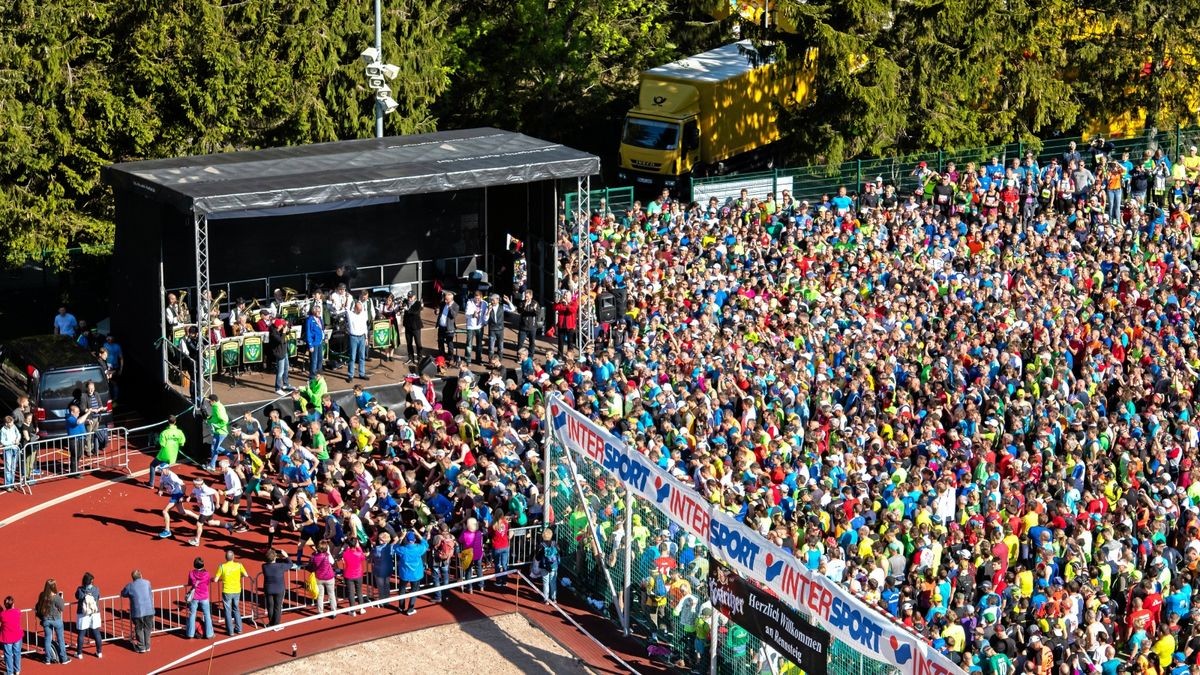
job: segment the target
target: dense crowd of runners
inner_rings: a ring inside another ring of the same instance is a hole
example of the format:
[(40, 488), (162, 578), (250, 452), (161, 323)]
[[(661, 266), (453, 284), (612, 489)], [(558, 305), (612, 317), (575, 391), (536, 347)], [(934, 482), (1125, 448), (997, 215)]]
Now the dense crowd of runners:
[[(1195, 673), (1200, 641), (1200, 598), (1192, 599), (1200, 561), (1200, 424), (1191, 417), (1200, 357), (1194, 326), (1200, 313), (1193, 281), (1200, 156), (1194, 146), (1174, 163), (1159, 151), (1131, 161), (1102, 144), (1054, 157), (917, 169), (918, 189), (908, 194), (878, 182), (810, 204), (783, 192), (688, 204), (663, 196), (622, 213), (596, 212), (588, 225), (594, 265), (587, 280), (573, 278), (580, 241), (560, 240), (562, 287), (552, 324), (560, 335), (575, 330), (579, 294), (624, 289), (627, 313), (600, 326), (594, 356), (585, 359), (564, 340), (544, 354), (530, 336), (509, 371), (489, 349), (490, 368), (472, 372), (448, 328), (439, 323), (441, 363), (458, 377), (456, 387), (424, 374), (405, 381), (405, 402), (387, 409), (359, 386), (350, 405), (337, 405), (320, 370), (261, 419), (249, 414), (231, 420), (216, 396), (207, 405), (210, 474), (188, 481), (175, 471), (186, 438), (172, 422), (161, 434), (153, 484), (166, 498), (162, 536), (202, 546), (207, 528), (266, 531), (271, 596), (288, 570), (311, 572), (319, 601), (358, 600), (379, 576), (408, 584), (445, 582), (451, 565), (478, 576), (483, 559), (504, 570), (508, 529), (554, 519), (546, 498), (570, 493), (570, 480), (559, 466), (543, 495), (542, 402), (550, 390), (693, 486), (708, 500), (927, 638), (967, 671), (987, 673)], [(656, 629), (692, 646), (670, 656), (697, 666), (709, 644), (710, 607), (701, 594), (709, 570), (701, 545), (673, 527), (652, 531), (635, 512), (633, 531), (624, 533), (621, 492), (602, 482), (588, 495), (598, 538), (609, 552), (627, 535), (637, 551), (637, 603)], [(546, 598), (556, 598), (559, 552), (550, 536), (535, 554)], [(570, 527), (580, 551), (591, 546), (586, 515), (577, 507), (556, 520)], [(218, 576), (228, 597), (237, 569), (208, 574), (200, 557), (190, 574), (199, 589)], [(735, 626), (723, 626), (719, 638), (730, 653), (746, 655), (747, 635)], [(191, 598), (211, 636), (207, 590)], [(0, 610), (0, 640), (11, 633)], [(487, 325), (486, 307), (472, 329)]]
[[(1159, 150), (1130, 161), (1099, 142), (1083, 155), (1072, 146), (1063, 156), (934, 169), (920, 165), (916, 192), (902, 195), (892, 186), (870, 184), (853, 196), (844, 188), (817, 205), (770, 193), (688, 205), (663, 196), (643, 208), (593, 215), (590, 234), (596, 261), (589, 287), (628, 289), (628, 315), (606, 329), (595, 360), (544, 366), (551, 385), (586, 413), (687, 481), (714, 503), (928, 638), (966, 669), (988, 673), (1192, 672), (1200, 645), (1200, 603), (1192, 602), (1200, 550), (1198, 423), (1191, 418), (1200, 353), (1196, 340), (1195, 244), (1200, 155), (1193, 146), (1174, 164)], [(663, 604), (673, 609), (688, 595), (677, 591)], [(667, 531), (669, 551), (688, 548)]]

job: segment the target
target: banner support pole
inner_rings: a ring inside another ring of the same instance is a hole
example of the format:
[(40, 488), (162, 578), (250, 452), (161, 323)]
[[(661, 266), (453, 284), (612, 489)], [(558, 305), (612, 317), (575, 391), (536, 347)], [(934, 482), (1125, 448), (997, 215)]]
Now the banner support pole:
[[(588, 522), (588, 528), (591, 542), (596, 548), (596, 554), (600, 557), (602, 570), (611, 596), (615, 601), (620, 597), (617, 593), (604, 557), (604, 552), (599, 540), (594, 516), (589, 508), (582, 492), (582, 481), (574, 461), (570, 455), (569, 449), (565, 449), (564, 458), (569, 469), (574, 487), (574, 491), (583, 506), (583, 511)], [(618, 618), (622, 618), (619, 611)]]
[(553, 445), (556, 441), (556, 435), (549, 412), (549, 399), (544, 404), (544, 412), (543, 427), (546, 431), (543, 465), (543, 526), (548, 527), (554, 527), (557, 516), (553, 511), (551, 494), (552, 452)]
[[(718, 653), (719, 649), (718, 645), (719, 637), (719, 623), (718, 619), (719, 615), (715, 605), (711, 605), (711, 598), (710, 601), (710, 606), (712, 606), (712, 612), (710, 618), (710, 634), (709, 675), (717, 675), (718, 665)], [(710, 578), (713, 571), (710, 568)]]
[(632, 521), (634, 498), (631, 488), (626, 486), (625, 530), (624, 573), (622, 594), (623, 616), (623, 633), (627, 638), (630, 633), (631, 611), (631, 578), (632, 556)]

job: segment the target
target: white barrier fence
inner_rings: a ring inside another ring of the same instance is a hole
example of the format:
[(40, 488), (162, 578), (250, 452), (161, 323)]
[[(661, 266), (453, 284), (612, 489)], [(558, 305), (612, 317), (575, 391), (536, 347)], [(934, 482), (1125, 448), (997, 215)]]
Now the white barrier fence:
[(80, 435), (58, 437), (31, 441), (18, 448), (5, 449), (2, 460), (4, 486), (10, 488), (16, 488), (29, 493), (35, 484), (63, 478), (88, 474), (100, 471), (118, 471), (129, 472), (129, 454), (128, 431), (125, 427), (100, 428)]
[(342, 614), (353, 613), (363, 610), (386, 605), (431, 594), (452, 591), (479, 582), (486, 582), (516, 574), (515, 569), (488, 575), (475, 579), (463, 580), (379, 599), (360, 604), (343, 606), (331, 612), (319, 613), (277, 625), (246, 632), (226, 638), (210, 644), (151, 672), (150, 675), (155, 675), (169, 671), (205, 654), (225, 645), (242, 640), (261, 636), (268, 633), (278, 633), (315, 620), (335, 617)]
[[(152, 588), (154, 611), (151, 634), (156, 635), (185, 629), (190, 611), (186, 585)], [(133, 623), (127, 600), (118, 595), (103, 596), (98, 603), (101, 620), (99, 628), (103, 642), (133, 641)], [(264, 579), (261, 573), (243, 586), (239, 602), (239, 614), (243, 623), (249, 622), (256, 628), (267, 623), (267, 610)], [(509, 569), (531, 564), (541, 538), (542, 526), (529, 526), (511, 530), (509, 535), (510, 547)], [(302, 611), (315, 606), (315, 599), (308, 594), (306, 586), (308, 571), (302, 569), (285, 571), (285, 588), (281, 605), (282, 613)], [(45, 638), (40, 621), (32, 608), (22, 611), (22, 623), (24, 630), (22, 654), (45, 653)], [(504, 576), (509, 572), (494, 572), (494, 562), (490, 554), (485, 556), (482, 577), (463, 579), (456, 555), (451, 558), (451, 578), (459, 580), (450, 586), (457, 588)], [(228, 632), (229, 626), (225, 625), (220, 584), (213, 583), (210, 588), (210, 607), (214, 629), (219, 626)], [(63, 613), (65, 641), (68, 646), (74, 644), (78, 616), (76, 603), (69, 598)], [(381, 604), (369, 561), (362, 582), (362, 594), (371, 601), (367, 606)], [(345, 580), (338, 576), (338, 604), (344, 604), (347, 597)], [(401, 585), (393, 576), (388, 583), (389, 593), (395, 593)], [(437, 592), (423, 582), (421, 594)], [(197, 623), (203, 623), (202, 609), (197, 608)], [(203, 635), (203, 625), (196, 630)], [(395, 602), (396, 595), (387, 599)], [(399, 568), (393, 560), (393, 569)]]

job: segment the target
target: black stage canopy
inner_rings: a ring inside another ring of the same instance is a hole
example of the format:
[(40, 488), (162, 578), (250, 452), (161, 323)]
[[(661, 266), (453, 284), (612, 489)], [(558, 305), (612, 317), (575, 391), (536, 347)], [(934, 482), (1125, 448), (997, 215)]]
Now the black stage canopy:
[[(506, 233), (530, 244), (529, 261), (541, 268), (534, 289), (553, 285), (553, 246), (560, 181), (568, 189), (579, 189), (601, 170), (599, 158), (562, 145), (499, 129), (483, 128), (114, 164), (103, 169), (102, 178), (113, 190), (116, 206), (111, 324), (126, 350), (127, 379), (166, 382), (166, 328), (161, 309), (167, 289), (191, 288), (193, 304), (204, 287), (253, 279), (269, 294), (271, 277), (329, 271), (342, 264), (383, 266), (424, 261), (417, 288), (461, 266), (440, 263), (470, 257), (486, 264), (494, 251), (506, 251)], [(210, 383), (205, 380), (194, 398), (201, 399)]]
[(600, 172), (600, 159), (572, 148), (512, 132), (487, 127), (398, 137), (388, 137), (117, 164), (104, 168), (103, 179), (117, 191), (128, 190), (184, 211), (207, 215), (250, 210), (326, 205), (346, 201), (359, 202), (412, 194), (442, 192), (590, 176)]

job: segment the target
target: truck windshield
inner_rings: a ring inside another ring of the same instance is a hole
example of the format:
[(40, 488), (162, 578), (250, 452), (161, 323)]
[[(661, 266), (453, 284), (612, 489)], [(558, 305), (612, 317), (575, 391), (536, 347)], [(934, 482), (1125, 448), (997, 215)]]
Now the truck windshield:
[(673, 150), (677, 148), (679, 133), (679, 125), (675, 123), (664, 122), (632, 117), (626, 119), (623, 143), (636, 147), (657, 150)]

